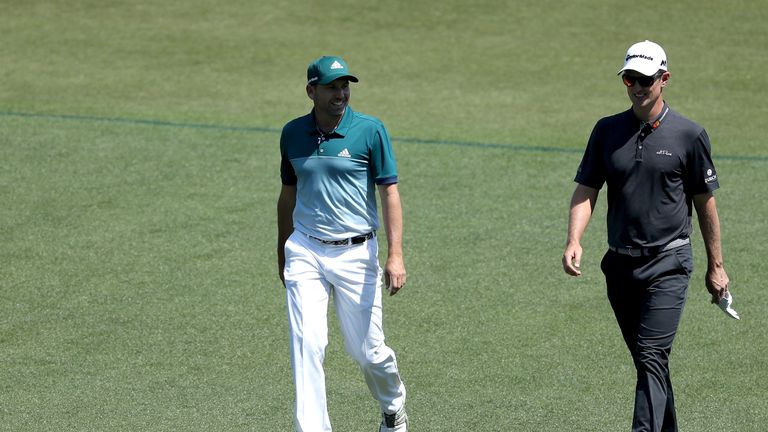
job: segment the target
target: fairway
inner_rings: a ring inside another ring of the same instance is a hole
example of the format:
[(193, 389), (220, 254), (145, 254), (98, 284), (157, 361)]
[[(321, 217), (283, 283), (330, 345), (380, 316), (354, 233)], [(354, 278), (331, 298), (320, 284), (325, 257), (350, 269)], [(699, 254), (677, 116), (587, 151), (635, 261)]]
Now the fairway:
[[(716, 193), (722, 226), (725, 262), (741, 321), (731, 320), (710, 303), (702, 281), (707, 262), (697, 226), (693, 239), (696, 265), (671, 363), (680, 428), (685, 431), (763, 431), (768, 420), (766, 337), (768, 294), (766, 290), (768, 153), (761, 125), (768, 114), (764, 101), (768, 8), (758, 0), (727, 4), (687, 1), (659, 6), (664, 13), (627, 12), (626, 5), (614, 2), (385, 2), (194, 2), (2, 2), (0, 61), (0, 431), (292, 431), (293, 398), (284, 293), (276, 271), (276, 200), (280, 188), (278, 140), (282, 124), (310, 110), (303, 85), (307, 62), (323, 54), (343, 55), (361, 82), (352, 86), (351, 107), (384, 120), (397, 154), (405, 220), (405, 263), (410, 277), (406, 290), (384, 300), (386, 341), (395, 350), (408, 393), (408, 408), (413, 431), (629, 431), (635, 373), (607, 301), (599, 261), (605, 250), (605, 193), (585, 236), (584, 276), (567, 278), (560, 265), (574, 174), (594, 121), (630, 106), (616, 73), (628, 44), (649, 37), (667, 48), (673, 78), (665, 96), (674, 109), (702, 124), (710, 134), (721, 187)], [(332, 308), (326, 366), (330, 416), (336, 432), (374, 431), (380, 415), (353, 361), (346, 355)]]

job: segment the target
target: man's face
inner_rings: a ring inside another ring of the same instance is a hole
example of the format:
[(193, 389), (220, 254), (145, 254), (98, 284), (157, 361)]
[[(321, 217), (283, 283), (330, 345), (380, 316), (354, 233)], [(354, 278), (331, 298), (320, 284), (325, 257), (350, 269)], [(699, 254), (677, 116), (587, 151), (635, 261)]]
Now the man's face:
[(342, 116), (350, 98), (350, 88), (348, 78), (339, 78), (326, 85), (316, 85), (307, 87), (307, 95), (313, 100), (315, 111), (317, 114), (329, 117), (337, 117)]
[[(631, 102), (637, 108), (647, 108), (654, 105), (661, 96), (663, 87), (665, 86), (670, 76), (669, 72), (665, 72), (655, 75), (651, 78), (632, 70), (628, 70), (623, 73), (622, 78), (627, 88), (627, 92)], [(646, 81), (651, 81), (650, 85), (643, 84), (650, 84)]]

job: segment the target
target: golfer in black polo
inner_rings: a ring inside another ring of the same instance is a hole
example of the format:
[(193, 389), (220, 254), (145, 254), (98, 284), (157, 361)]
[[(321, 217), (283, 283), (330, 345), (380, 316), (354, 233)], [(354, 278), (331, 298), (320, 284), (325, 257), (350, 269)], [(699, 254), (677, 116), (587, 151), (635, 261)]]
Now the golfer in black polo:
[(607, 215), (608, 249), (601, 263), (606, 282), (609, 301), (635, 364), (637, 379), (632, 431), (677, 431), (674, 397), (669, 372), (669, 355), (680, 320), (693, 267), (692, 251), (689, 236), (692, 231), (692, 207), (696, 210), (707, 253), (708, 265), (705, 283), (714, 303), (727, 295), (729, 279), (724, 269), (721, 250), (720, 227), (713, 191), (719, 187), (716, 171), (711, 159), (709, 138), (703, 128), (670, 109), (663, 99), (662, 91), (670, 79), (665, 51), (656, 43), (645, 41), (630, 46), (620, 73), (633, 107), (627, 111), (601, 119), (594, 127), (575, 179), (577, 185), (571, 200), (567, 244), (562, 259), (566, 274), (579, 277), (582, 252), (580, 241), (591, 217), (600, 188), (607, 183)]

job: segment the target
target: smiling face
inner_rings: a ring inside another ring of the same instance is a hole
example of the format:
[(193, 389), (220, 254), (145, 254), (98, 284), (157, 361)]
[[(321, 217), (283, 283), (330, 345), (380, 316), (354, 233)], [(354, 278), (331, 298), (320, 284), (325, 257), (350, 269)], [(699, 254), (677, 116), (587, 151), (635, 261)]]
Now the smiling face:
[(663, 106), (662, 90), (666, 85), (670, 76), (670, 72), (664, 71), (660, 74), (654, 75), (650, 85), (645, 86), (649, 77), (632, 70), (626, 70), (622, 76), (623, 81), (627, 88), (627, 93), (634, 109), (635, 113), (642, 117), (655, 115), (659, 112)]
[(343, 114), (349, 102), (350, 96), (349, 78), (343, 77), (337, 79), (326, 85), (307, 85), (307, 94), (314, 103), (315, 116), (320, 126), (331, 124), (335, 125)]

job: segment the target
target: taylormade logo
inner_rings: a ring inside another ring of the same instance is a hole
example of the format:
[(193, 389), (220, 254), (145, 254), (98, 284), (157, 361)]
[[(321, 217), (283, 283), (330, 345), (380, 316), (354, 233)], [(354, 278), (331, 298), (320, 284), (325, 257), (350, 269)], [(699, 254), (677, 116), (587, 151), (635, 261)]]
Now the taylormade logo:
[[(634, 54), (632, 55), (627, 55), (625, 59), (625, 62), (635, 58), (639, 58), (645, 60), (653, 62), (654, 58), (651, 56), (643, 54)], [(662, 59), (660, 65), (665, 67), (667, 63), (666, 59)]]
[(653, 57), (647, 55), (641, 54), (635, 54), (633, 55), (627, 55), (625, 61), (629, 61), (631, 59), (636, 58), (640, 58), (651, 61), (655, 60), (653, 58)]

